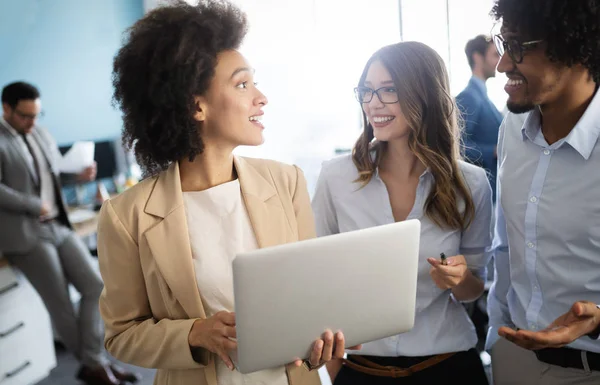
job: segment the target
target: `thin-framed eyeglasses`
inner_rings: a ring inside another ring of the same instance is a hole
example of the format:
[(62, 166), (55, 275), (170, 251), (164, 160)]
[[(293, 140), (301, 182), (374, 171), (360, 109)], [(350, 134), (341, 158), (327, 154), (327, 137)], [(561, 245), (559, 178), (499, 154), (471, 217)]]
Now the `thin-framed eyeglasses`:
[(361, 86), (354, 88), (355, 97), (359, 103), (370, 103), (375, 93), (382, 104), (393, 104), (398, 102), (399, 100), (397, 89), (394, 87), (382, 87), (375, 90), (368, 87)]
[(505, 51), (508, 52), (509, 56), (515, 64), (520, 64), (523, 60), (524, 52), (533, 48), (539, 44), (543, 42), (543, 40), (535, 40), (522, 43), (515, 39), (510, 39), (506, 40), (499, 34), (493, 36), (494, 44), (498, 53), (501, 58)]
[(23, 119), (34, 120), (36, 119), (44, 116), (44, 111), (42, 111), (38, 114), (37, 115), (27, 114), (21, 112), (15, 109), (13, 110), (16, 115)]

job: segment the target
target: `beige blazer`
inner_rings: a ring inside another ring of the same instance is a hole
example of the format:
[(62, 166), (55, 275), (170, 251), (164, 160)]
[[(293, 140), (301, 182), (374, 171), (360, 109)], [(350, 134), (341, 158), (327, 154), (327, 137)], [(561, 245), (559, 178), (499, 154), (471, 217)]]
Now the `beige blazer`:
[[(100, 269), (105, 286), (100, 299), (100, 309), (105, 325), (105, 347), (116, 359), (138, 366), (158, 369), (154, 383), (162, 385), (217, 385), (214, 360), (218, 358), (204, 349), (191, 353), (187, 337), (194, 321), (206, 317), (196, 281), (181, 187), (178, 164), (174, 163), (165, 171), (140, 183), (104, 204), (101, 210), (98, 233), (98, 246)], [(237, 157), (234, 161), (244, 199), (259, 247), (264, 247), (302, 240), (315, 236), (314, 222), (305, 180), (300, 169), (272, 161)], [(287, 365), (288, 382), (293, 385), (320, 385), (318, 372)]]

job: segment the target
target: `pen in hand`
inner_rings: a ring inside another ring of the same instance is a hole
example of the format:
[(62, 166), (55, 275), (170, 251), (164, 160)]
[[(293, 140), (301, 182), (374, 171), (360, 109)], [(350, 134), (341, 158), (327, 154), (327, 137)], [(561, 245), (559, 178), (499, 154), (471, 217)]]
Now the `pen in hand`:
[(447, 265), (447, 258), (445, 254), (445, 253), (442, 252), (440, 255), (441, 260), (441, 264), (443, 265)]

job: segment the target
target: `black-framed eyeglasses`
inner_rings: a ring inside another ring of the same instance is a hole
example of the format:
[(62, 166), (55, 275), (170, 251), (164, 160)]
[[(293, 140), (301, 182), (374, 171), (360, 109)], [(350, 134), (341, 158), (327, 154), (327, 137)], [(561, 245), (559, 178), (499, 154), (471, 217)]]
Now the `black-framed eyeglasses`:
[(500, 57), (502, 57), (505, 51), (508, 52), (509, 56), (514, 63), (518, 64), (522, 63), (524, 54), (527, 50), (532, 49), (544, 40), (537, 40), (525, 42), (520, 42), (515, 39), (506, 40), (499, 34), (493, 36), (493, 40), (497, 51)]
[(374, 90), (368, 87), (358, 87), (354, 88), (355, 97), (359, 103), (370, 103), (375, 93), (382, 104), (393, 104), (399, 101), (398, 93), (396, 87), (382, 87), (376, 90)]
[(38, 114), (37, 115), (27, 114), (21, 112), (15, 109), (14, 108), (14, 113), (23, 119), (34, 120), (36, 119), (44, 116), (44, 111), (42, 111)]

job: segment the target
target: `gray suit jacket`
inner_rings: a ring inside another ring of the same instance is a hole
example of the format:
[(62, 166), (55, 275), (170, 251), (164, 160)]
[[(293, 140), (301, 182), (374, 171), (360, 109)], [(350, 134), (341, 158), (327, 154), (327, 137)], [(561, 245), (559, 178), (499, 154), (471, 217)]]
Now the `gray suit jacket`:
[[(31, 250), (37, 243), (39, 239), (40, 214), (42, 203), (40, 199), (38, 183), (35, 171), (28, 161), (18, 140), (0, 120), (0, 251), (4, 254), (24, 254)], [(59, 220), (67, 226), (71, 228), (66, 212), (61, 190), (60, 173), (58, 169), (58, 159), (60, 159), (60, 153), (54, 140), (45, 128), (35, 127), (30, 137), (37, 142), (52, 170), (60, 215)]]

